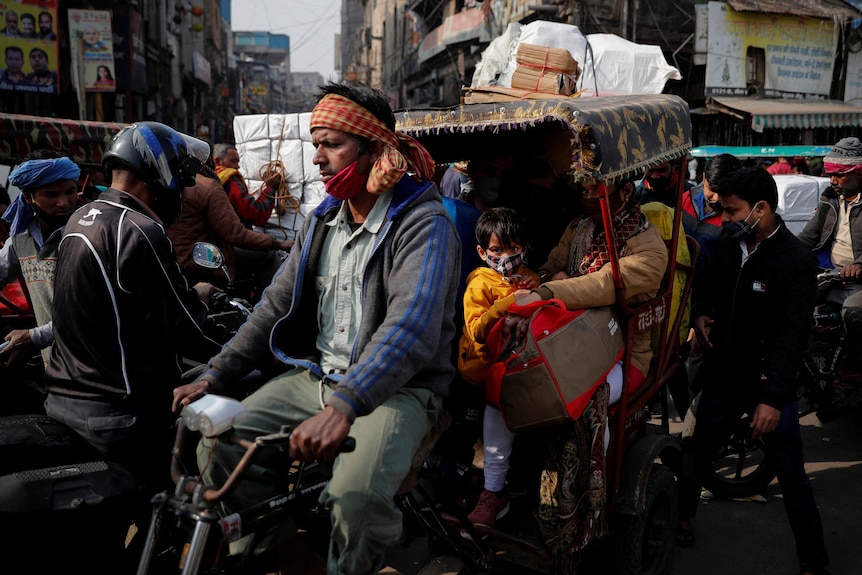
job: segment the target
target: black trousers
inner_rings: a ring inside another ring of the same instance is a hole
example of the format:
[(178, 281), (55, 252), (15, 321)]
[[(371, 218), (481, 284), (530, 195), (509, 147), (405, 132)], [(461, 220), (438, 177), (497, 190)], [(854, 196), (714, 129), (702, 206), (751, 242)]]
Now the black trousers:
[[(797, 555), (802, 568), (814, 570), (828, 566), (828, 556), (824, 541), (821, 517), (814, 499), (812, 486), (805, 470), (797, 402), (792, 402), (783, 407), (777, 428), (764, 436), (766, 457), (775, 465), (787, 516), (795, 538)], [(745, 413), (753, 414), (757, 405), (752, 400), (719, 398), (706, 389), (697, 408), (697, 419), (693, 436), (685, 449), (693, 462), (694, 477), (689, 476), (680, 480), (680, 517), (695, 517), (703, 477), (711, 473), (713, 460), (721, 447), (730, 436), (735, 425)]]

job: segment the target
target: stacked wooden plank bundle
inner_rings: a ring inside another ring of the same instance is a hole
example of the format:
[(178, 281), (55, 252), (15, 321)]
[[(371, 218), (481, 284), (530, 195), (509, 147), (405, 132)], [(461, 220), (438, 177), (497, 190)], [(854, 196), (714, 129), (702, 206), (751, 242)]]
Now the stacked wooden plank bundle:
[(465, 89), (464, 104), (512, 101), (530, 99), (546, 99), (576, 96), (576, 87), (581, 71), (577, 62), (568, 50), (526, 43), (520, 43), (516, 53), (516, 67), (511, 80), (511, 87), (497, 86), (481, 86)]
[(518, 47), (516, 55), (517, 66), (511, 80), (511, 87), (519, 89), (570, 96), (575, 92), (577, 81), (580, 75), (579, 65), (567, 49), (521, 43)]

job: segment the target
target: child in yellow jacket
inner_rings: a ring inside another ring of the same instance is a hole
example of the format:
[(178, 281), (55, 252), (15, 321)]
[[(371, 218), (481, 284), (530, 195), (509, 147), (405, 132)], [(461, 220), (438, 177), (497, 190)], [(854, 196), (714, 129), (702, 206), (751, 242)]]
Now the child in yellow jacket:
[[(514, 210), (507, 208), (492, 208), (482, 213), (476, 225), (477, 253), (488, 266), (475, 269), (468, 277), (464, 301), (465, 326), (459, 345), (458, 368), (463, 378), (472, 385), (484, 385), (492, 364), (496, 359), (485, 343), (494, 323), (506, 315), (509, 306), (515, 302), (515, 292), (520, 289), (528, 290), (539, 286), (539, 276), (523, 264), (528, 239), (525, 219)], [(507, 427), (499, 410), (486, 404), (483, 423), (484, 467), (484, 489), (475, 508), (468, 516), (472, 523), (492, 527), (496, 519), (505, 515), (509, 508), (505, 485), (514, 434)]]

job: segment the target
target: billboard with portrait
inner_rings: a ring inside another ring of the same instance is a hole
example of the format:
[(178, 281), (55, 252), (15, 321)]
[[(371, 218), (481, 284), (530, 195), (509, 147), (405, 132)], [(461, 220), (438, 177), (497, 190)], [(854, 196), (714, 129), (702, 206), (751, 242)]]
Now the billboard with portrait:
[(68, 9), (73, 76), (76, 87), (80, 81), (86, 92), (115, 92), (116, 87), (112, 32), (112, 13), (108, 10), (90, 10)]
[(57, 0), (41, 0), (37, 2), (30, 0), (16, 1), (0, 0), (0, 91), (26, 93), (59, 94), (59, 58), (57, 36)]

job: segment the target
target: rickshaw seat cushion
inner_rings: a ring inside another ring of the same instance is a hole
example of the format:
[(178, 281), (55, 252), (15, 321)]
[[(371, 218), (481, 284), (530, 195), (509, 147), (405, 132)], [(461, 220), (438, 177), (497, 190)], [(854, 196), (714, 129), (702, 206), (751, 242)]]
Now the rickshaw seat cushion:
[(515, 431), (562, 423), (579, 418), (597, 388), (606, 378), (613, 366), (622, 357), (624, 348), (624, 331), (618, 322), (612, 307), (606, 306), (568, 311), (560, 299), (539, 300), (525, 306), (511, 305), (506, 316), (495, 324), (488, 337), (488, 345), (497, 358), (486, 381), (486, 401), (500, 410), (509, 429)]
[[(688, 272), (679, 269), (674, 273), (673, 284), (673, 295), (671, 301), (671, 312), (669, 320), (672, 325), (679, 314), (683, 313), (679, 331), (679, 343), (683, 344), (688, 339), (690, 328), (690, 303), (681, 306), (688, 277)], [(646, 216), (651, 225), (656, 227), (664, 241), (669, 244), (673, 236), (673, 230), (674, 210), (661, 202), (650, 202), (640, 206), (641, 210)], [(692, 261), (685, 234), (682, 224), (680, 222), (676, 259), (677, 263), (687, 266), (692, 266)], [(659, 337), (661, 326), (657, 326), (652, 332), (652, 348), (655, 354), (659, 348)]]

